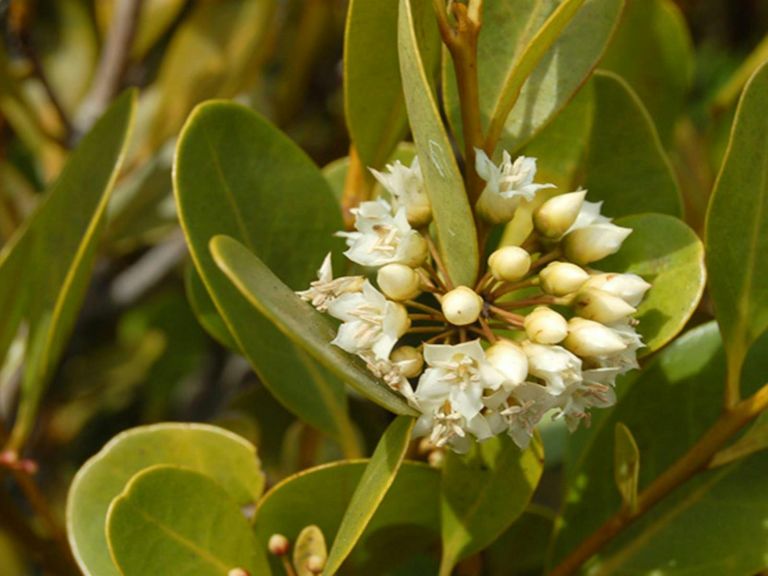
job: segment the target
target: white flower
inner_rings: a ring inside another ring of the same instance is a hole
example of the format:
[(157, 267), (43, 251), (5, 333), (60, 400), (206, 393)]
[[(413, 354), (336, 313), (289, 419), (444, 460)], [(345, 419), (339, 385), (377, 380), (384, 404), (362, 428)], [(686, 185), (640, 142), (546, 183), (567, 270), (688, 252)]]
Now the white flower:
[(593, 224), (606, 223), (611, 222), (611, 219), (601, 214), (602, 201), (598, 202), (590, 202), (585, 200), (582, 205), (574, 223), (566, 232), (571, 232)]
[(585, 265), (599, 260), (617, 252), (626, 238), (630, 235), (633, 229), (617, 226), (611, 223), (596, 223), (568, 232), (563, 241), (563, 250), (566, 257), (573, 262), (581, 265)]
[(380, 172), (370, 168), (372, 174), (391, 195), (396, 207), (405, 207), (408, 222), (417, 228), (428, 224), (432, 216), (431, 204), (426, 191), (419, 163), (418, 157), (414, 157), (410, 167), (406, 167), (398, 161), (386, 166), (387, 172)]
[(522, 343), (523, 349), (528, 358), (529, 370), (530, 374), (544, 381), (550, 393), (554, 395), (560, 395), (569, 385), (581, 381), (581, 360), (576, 356), (561, 346), (544, 345), (526, 341)]
[(583, 288), (595, 288), (616, 296), (621, 298), (631, 306), (636, 307), (640, 304), (651, 285), (638, 275), (629, 273), (602, 273), (591, 276), (585, 283)]
[(564, 235), (575, 223), (581, 211), (587, 191), (582, 189), (578, 191), (555, 196), (542, 204), (534, 213), (533, 220), (536, 229), (547, 238), (556, 239)]
[(622, 342), (625, 347), (622, 351), (612, 355), (608, 355), (597, 359), (600, 366), (604, 368), (616, 368), (622, 374), (639, 367), (637, 360), (637, 350), (644, 346), (641, 337), (636, 331), (633, 326), (626, 322), (614, 323), (609, 327)]
[(499, 413), (506, 423), (507, 432), (520, 449), (526, 449), (530, 443), (535, 428), (541, 420), (545, 413), (555, 405), (556, 400), (545, 387), (534, 383), (527, 382), (515, 388), (507, 401), (503, 410)]
[(336, 318), (343, 321), (332, 343), (353, 354), (358, 354), (371, 350), (377, 359), (387, 360), (397, 340), (406, 332), (410, 325), (406, 309), (400, 304), (389, 301), (366, 280), (361, 292), (345, 294), (334, 300), (328, 306), (328, 312)]
[(422, 413), (415, 424), (413, 433), (414, 437), (428, 436), (431, 443), (438, 448), (448, 445), (457, 453), (466, 453), (471, 445), (471, 441), (467, 434), (467, 422), (464, 416), (453, 409), (449, 401), (436, 406)]
[(441, 302), (441, 309), (447, 321), (456, 326), (463, 326), (471, 324), (477, 321), (483, 309), (484, 302), (482, 297), (469, 287), (465, 286), (459, 286), (443, 295)]
[(504, 388), (510, 390), (516, 386), (523, 383), (528, 373), (528, 360), (526, 355), (518, 344), (507, 340), (499, 340), (485, 351), (487, 361), (505, 377)]
[(402, 394), (409, 402), (413, 403), (413, 390), (405, 374), (400, 363), (378, 358), (372, 351), (363, 351), (359, 355), (366, 363), (366, 368), (375, 376), (382, 379), (390, 388)]
[(338, 232), (338, 236), (344, 237), (349, 248), (344, 254), (352, 261), (365, 266), (379, 267), (391, 263), (399, 263), (414, 267), (420, 266), (426, 258), (428, 250), (425, 239), (419, 233), (411, 228), (406, 216), (405, 208), (399, 208), (393, 215), (391, 207), (387, 201), (380, 199), (361, 203), (359, 207), (352, 210), (355, 217), (355, 232)]
[(311, 303), (318, 311), (326, 311), (330, 302), (344, 293), (359, 292), (362, 288), (365, 279), (361, 276), (341, 277), (334, 280), (332, 271), (331, 254), (329, 253), (325, 258), (318, 272), (318, 280), (312, 281), (308, 290), (295, 292), (301, 299)]
[(582, 357), (597, 358), (603, 358), (613, 356), (625, 350), (627, 346), (616, 331), (598, 322), (577, 317), (573, 317), (568, 322), (568, 335), (564, 343), (565, 347), (574, 353)]
[(488, 362), (479, 340), (455, 345), (424, 345), (424, 358), (428, 366), (420, 378), (415, 396), (422, 409), (428, 411), (449, 401), (453, 408), (469, 421), (483, 409), (483, 392), (497, 390), (506, 378)]
[(550, 263), (541, 271), (539, 275), (541, 287), (545, 292), (558, 296), (564, 296), (578, 290), (589, 278), (589, 274), (580, 267), (568, 262), (555, 261)]
[(496, 223), (506, 222), (512, 219), (514, 213), (521, 201), (531, 201), (538, 190), (546, 188), (555, 188), (553, 184), (537, 184), (533, 183), (536, 173), (536, 159), (523, 156), (518, 157), (513, 163), (508, 152), (504, 150), (501, 164), (497, 167), (483, 150), (476, 149), (476, 172), (487, 183), (477, 203), (477, 210), (485, 218), (491, 222)]
[(544, 344), (556, 344), (564, 340), (568, 334), (568, 322), (561, 314), (545, 306), (538, 306), (524, 318), (524, 327), (529, 339), (537, 343)]
[(569, 429), (573, 433), (578, 427), (582, 420), (589, 426), (590, 422), (589, 408), (604, 408), (614, 405), (616, 401), (616, 396), (612, 386), (618, 371), (611, 369), (595, 369), (583, 371), (583, 380), (568, 387), (565, 392), (557, 398), (558, 418), (563, 416)]
[(527, 251), (520, 247), (514, 246), (505, 246), (493, 252), (488, 259), (488, 266), (494, 278), (498, 280), (510, 282), (515, 282), (526, 276), (530, 269), (531, 263), (530, 255)]
[(576, 296), (572, 303), (575, 312), (580, 316), (584, 318), (605, 324), (611, 324), (626, 319), (637, 311), (636, 309), (619, 296), (597, 288), (585, 287)]

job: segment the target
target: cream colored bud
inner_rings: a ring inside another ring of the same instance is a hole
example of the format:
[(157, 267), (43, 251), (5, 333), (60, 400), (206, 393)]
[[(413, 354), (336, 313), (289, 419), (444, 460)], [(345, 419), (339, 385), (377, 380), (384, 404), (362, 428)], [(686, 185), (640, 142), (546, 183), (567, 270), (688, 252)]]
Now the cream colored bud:
[(476, 213), (483, 219), (493, 224), (498, 224), (510, 222), (521, 203), (521, 197), (506, 198), (502, 196), (497, 192), (492, 191), (489, 186), (485, 188), (475, 206)]
[(276, 533), (271, 535), (268, 542), (268, 549), (270, 553), (276, 556), (282, 556), (288, 553), (290, 549), (290, 542), (284, 535)]
[(402, 255), (399, 259), (399, 263), (415, 268), (419, 267), (426, 261), (429, 251), (427, 242), (422, 235), (415, 231), (411, 231), (403, 240)]
[(550, 308), (543, 306), (539, 306), (526, 316), (524, 323), (525, 330), (530, 340), (537, 343), (544, 344), (556, 344), (562, 341), (568, 335), (568, 323), (564, 317)]
[(525, 249), (515, 246), (505, 246), (493, 252), (488, 259), (488, 266), (494, 278), (501, 281), (514, 282), (523, 278), (530, 271), (531, 261), (530, 255)]
[(626, 349), (626, 345), (615, 331), (598, 322), (575, 317), (568, 321), (568, 335), (563, 345), (576, 355), (583, 357), (604, 357), (619, 353)]
[(424, 365), (424, 361), (422, 353), (416, 348), (411, 346), (400, 346), (393, 351), (390, 356), (390, 360), (397, 366), (401, 374), (407, 378), (414, 378), (420, 375)]
[(563, 296), (574, 292), (580, 289), (583, 284), (588, 280), (589, 274), (577, 265), (565, 262), (552, 262), (543, 269), (540, 273), (540, 285), (543, 290), (548, 293), (557, 296)]
[(483, 307), (483, 299), (475, 292), (471, 289), (465, 286), (460, 286), (447, 293), (442, 297), (441, 305), (444, 316), (452, 325), (462, 326), (474, 323), (479, 317)]
[(388, 298), (398, 301), (402, 301), (414, 298), (420, 293), (420, 279), (417, 273), (410, 267), (403, 264), (387, 264), (379, 269), (377, 276), (377, 283), (380, 289)]
[(387, 302), (385, 311), (384, 328), (385, 332), (391, 332), (395, 334), (399, 337), (407, 332), (411, 325), (411, 321), (406, 308), (401, 304), (394, 302)]
[(445, 460), (445, 454), (444, 450), (440, 449), (435, 449), (430, 452), (427, 459), (429, 466), (436, 469), (440, 469), (443, 467)]
[(635, 313), (636, 309), (619, 297), (599, 289), (593, 288), (588, 288), (579, 292), (572, 304), (576, 313), (583, 318), (606, 324), (611, 324), (622, 320)]
[(638, 275), (627, 273), (604, 273), (591, 276), (584, 285), (583, 288), (596, 288), (619, 297), (632, 306), (638, 306), (651, 285)]
[(320, 574), (325, 566), (325, 560), (322, 556), (316, 555), (311, 555), (307, 558), (306, 565), (307, 570), (314, 574)]
[(500, 340), (485, 350), (487, 361), (501, 373), (505, 376), (506, 380), (505, 385), (517, 386), (526, 380), (528, 372), (528, 363), (527, 356), (519, 345), (508, 340)]
[(547, 238), (554, 239), (562, 237), (575, 222), (586, 196), (586, 189), (556, 196), (543, 203), (534, 214), (533, 221), (537, 231)]
[(245, 570), (241, 568), (234, 568), (230, 570), (229, 570), (227, 574), (227, 576), (250, 576), (250, 573)]
[(408, 222), (415, 228), (421, 228), (429, 224), (432, 219), (432, 210), (431, 205), (425, 193), (419, 197), (418, 201), (409, 202), (406, 206), (406, 213)]
[(565, 256), (571, 261), (580, 265), (585, 265), (599, 260), (617, 252), (624, 241), (632, 231), (632, 229), (617, 226), (610, 223), (596, 223), (573, 231), (567, 234), (563, 241), (563, 248)]

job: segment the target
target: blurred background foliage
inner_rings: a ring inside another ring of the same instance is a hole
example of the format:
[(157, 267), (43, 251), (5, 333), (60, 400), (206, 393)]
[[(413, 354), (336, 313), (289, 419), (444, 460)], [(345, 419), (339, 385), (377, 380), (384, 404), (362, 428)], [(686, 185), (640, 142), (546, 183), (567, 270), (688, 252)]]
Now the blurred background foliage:
[[(0, 0), (0, 244), (5, 244), (40, 202), (44, 189), (55, 180), (74, 145), (123, 88), (136, 85), (140, 90), (136, 128), (111, 201), (92, 280), (72, 335), (57, 366), (24, 456), (39, 463), (39, 482), (59, 513), (73, 474), (84, 461), (119, 431), (136, 425), (169, 420), (213, 422), (256, 442), (271, 484), (302, 468), (340, 458), (340, 447), (284, 410), (260, 384), (243, 359), (210, 335), (226, 339), (191, 267), (175, 214), (170, 175), (175, 138), (193, 106), (209, 98), (233, 98), (250, 105), (286, 132), (322, 167), (349, 154), (349, 142), (344, 116), (342, 61), (346, 1), (333, 0)], [(761, 0), (686, 0), (650, 2), (631, 0), (619, 31), (601, 66), (625, 76), (652, 115), (683, 189), (688, 223), (701, 232), (708, 198), (727, 140), (738, 96), (750, 73), (768, 56), (768, 3)], [(30, 562), (46, 555), (35, 535), (18, 529), (26, 506), (7, 476), (0, 477), (0, 574), (25, 574)], [(389, 419), (376, 405), (353, 398), (351, 413), (369, 453)], [(0, 377), (0, 440), (12, 425), (21, 378), (19, 367), (7, 361)], [(674, 17), (661, 20), (684, 29), (663, 46), (651, 46), (635, 33), (661, 12), (673, 10)], [(543, 480), (540, 498), (545, 502), (559, 499), (557, 473), (560, 435), (544, 430), (550, 472)], [(132, 46), (126, 53), (113, 38), (133, 34)], [(548, 175), (557, 171), (557, 158), (549, 165), (544, 153), (541, 170)], [(141, 5), (135, 30), (130, 30), (131, 10)]]

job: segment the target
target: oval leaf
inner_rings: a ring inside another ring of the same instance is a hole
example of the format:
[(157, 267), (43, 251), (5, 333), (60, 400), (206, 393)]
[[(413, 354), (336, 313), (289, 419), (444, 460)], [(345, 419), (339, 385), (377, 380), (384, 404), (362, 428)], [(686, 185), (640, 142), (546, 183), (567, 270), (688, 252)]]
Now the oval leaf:
[(477, 275), (479, 263), (477, 236), (473, 216), (465, 190), (463, 180), (454, 156), (452, 144), (445, 131), (431, 81), (430, 54), (439, 54), (439, 42), (436, 22), (429, 3), (400, 0), (398, 32), (400, 67), (408, 114), (427, 191), (432, 206), (440, 253), (454, 285), (473, 285)]
[(70, 545), (80, 567), (87, 576), (120, 576), (110, 557), (104, 530), (107, 512), (111, 501), (120, 494), (132, 477), (140, 471), (158, 464), (171, 464), (191, 469), (210, 477), (223, 487), (238, 506), (253, 505), (262, 493), (264, 478), (254, 447), (242, 438), (223, 429), (208, 425), (168, 423), (136, 428), (119, 434), (106, 445), (79, 470), (69, 491), (67, 503), (67, 531)]
[(174, 185), (180, 220), (184, 229), (192, 258), (210, 296), (236, 342), (264, 383), (280, 402), (304, 420), (343, 442), (354, 437), (346, 410), (346, 397), (342, 383), (305, 356), (239, 293), (213, 262), (208, 247), (211, 238), (219, 233), (232, 236), (259, 254), (281, 279), (295, 289), (307, 286), (326, 253), (334, 247), (333, 232), (342, 228), (339, 208), (322, 174), (297, 146), (257, 114), (242, 106), (228, 103), (214, 102), (202, 105), (191, 115), (180, 138), (175, 162)]
[(768, 118), (764, 111), (768, 97), (768, 63), (755, 73), (745, 89), (738, 107), (729, 145), (709, 206), (706, 226), (707, 264), (710, 275), (710, 289), (717, 319), (720, 324), (729, 360), (729, 371), (737, 377), (750, 345), (768, 328), (768, 199)]
[(706, 279), (703, 245), (695, 233), (683, 222), (673, 217), (659, 214), (642, 214), (618, 219), (615, 223), (633, 230), (618, 253), (596, 264), (601, 269), (638, 274), (653, 285), (634, 316), (639, 320), (638, 331), (643, 337), (645, 348), (640, 350), (640, 355), (645, 355), (663, 346), (682, 330), (698, 305), (702, 295)]
[(250, 526), (237, 504), (219, 484), (207, 476), (194, 471), (172, 466), (160, 465), (140, 472), (133, 477), (124, 490), (111, 504), (107, 518), (107, 536), (113, 558), (123, 576), (145, 576), (149, 574), (193, 574), (197, 576), (226, 576), (232, 569), (241, 568), (251, 574), (268, 574), (265, 553), (258, 549)]
[(211, 241), (211, 252), (217, 264), (243, 296), (284, 334), (324, 366), (368, 398), (391, 411), (403, 414), (415, 414), (403, 398), (391, 390), (382, 382), (376, 379), (358, 358), (329, 343), (335, 338), (336, 330), (329, 319), (298, 298), (286, 285), (282, 283), (260, 259), (236, 241), (228, 237), (218, 236)]
[(527, 450), (520, 450), (507, 435), (501, 435), (475, 445), (469, 454), (463, 455), (447, 452), (443, 472), (441, 494), (441, 527), (443, 546), (440, 575), (449, 575), (458, 561), (487, 547), (523, 513), (537, 486), (542, 473), (544, 456), (540, 442), (536, 438)]
[(627, 426), (620, 422), (615, 425), (614, 458), (614, 479), (625, 507), (631, 511), (636, 510), (637, 499), (640, 456), (638, 446), (631, 432)]
[(382, 436), (351, 499), (332, 546), (324, 572), (329, 576), (335, 574), (350, 553), (378, 508), (394, 481), (402, 463), (408, 446), (415, 421), (413, 417), (401, 416), (393, 421)]
[[(439, 507), (438, 500), (440, 476), (438, 471), (423, 464), (405, 461), (392, 485), (344, 565), (344, 569), (356, 574), (396, 574), (398, 568), (412, 565), (419, 559), (423, 560), (439, 543)], [(346, 461), (322, 466), (301, 472), (276, 485), (265, 495), (258, 508), (255, 524), (256, 535), (260, 546), (265, 548), (271, 534), (280, 533), (294, 541), (303, 528), (311, 524), (317, 525), (328, 540), (334, 539), (354, 493), (367, 467), (367, 461)], [(274, 574), (280, 574), (282, 569), (279, 559), (269, 558)], [(436, 573), (436, 562), (428, 562), (428, 568), (416, 573), (431, 574)]]
[(619, 216), (648, 212), (664, 213), (676, 216), (682, 215), (682, 200), (671, 164), (664, 150), (652, 120), (642, 103), (625, 81), (613, 73), (599, 72), (594, 76), (595, 98), (595, 114), (586, 166), (586, 180), (584, 186), (588, 189), (591, 198), (605, 201), (604, 213)]
[(308, 566), (308, 560), (313, 556), (319, 558), (324, 564), (327, 559), (327, 549), (325, 539), (321, 530), (316, 525), (311, 525), (304, 528), (297, 537), (293, 552), (293, 565), (296, 571), (296, 576), (315, 576), (316, 573), (312, 572)]

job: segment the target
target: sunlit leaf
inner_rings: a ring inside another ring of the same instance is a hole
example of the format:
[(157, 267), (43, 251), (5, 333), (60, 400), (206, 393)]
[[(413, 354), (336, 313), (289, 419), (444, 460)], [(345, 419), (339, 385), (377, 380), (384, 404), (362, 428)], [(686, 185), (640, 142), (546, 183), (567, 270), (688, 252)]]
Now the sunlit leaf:
[(614, 458), (614, 479), (625, 506), (630, 510), (635, 510), (637, 503), (638, 482), (640, 462), (640, 456), (637, 444), (630, 430), (624, 424), (619, 422), (615, 427)]

